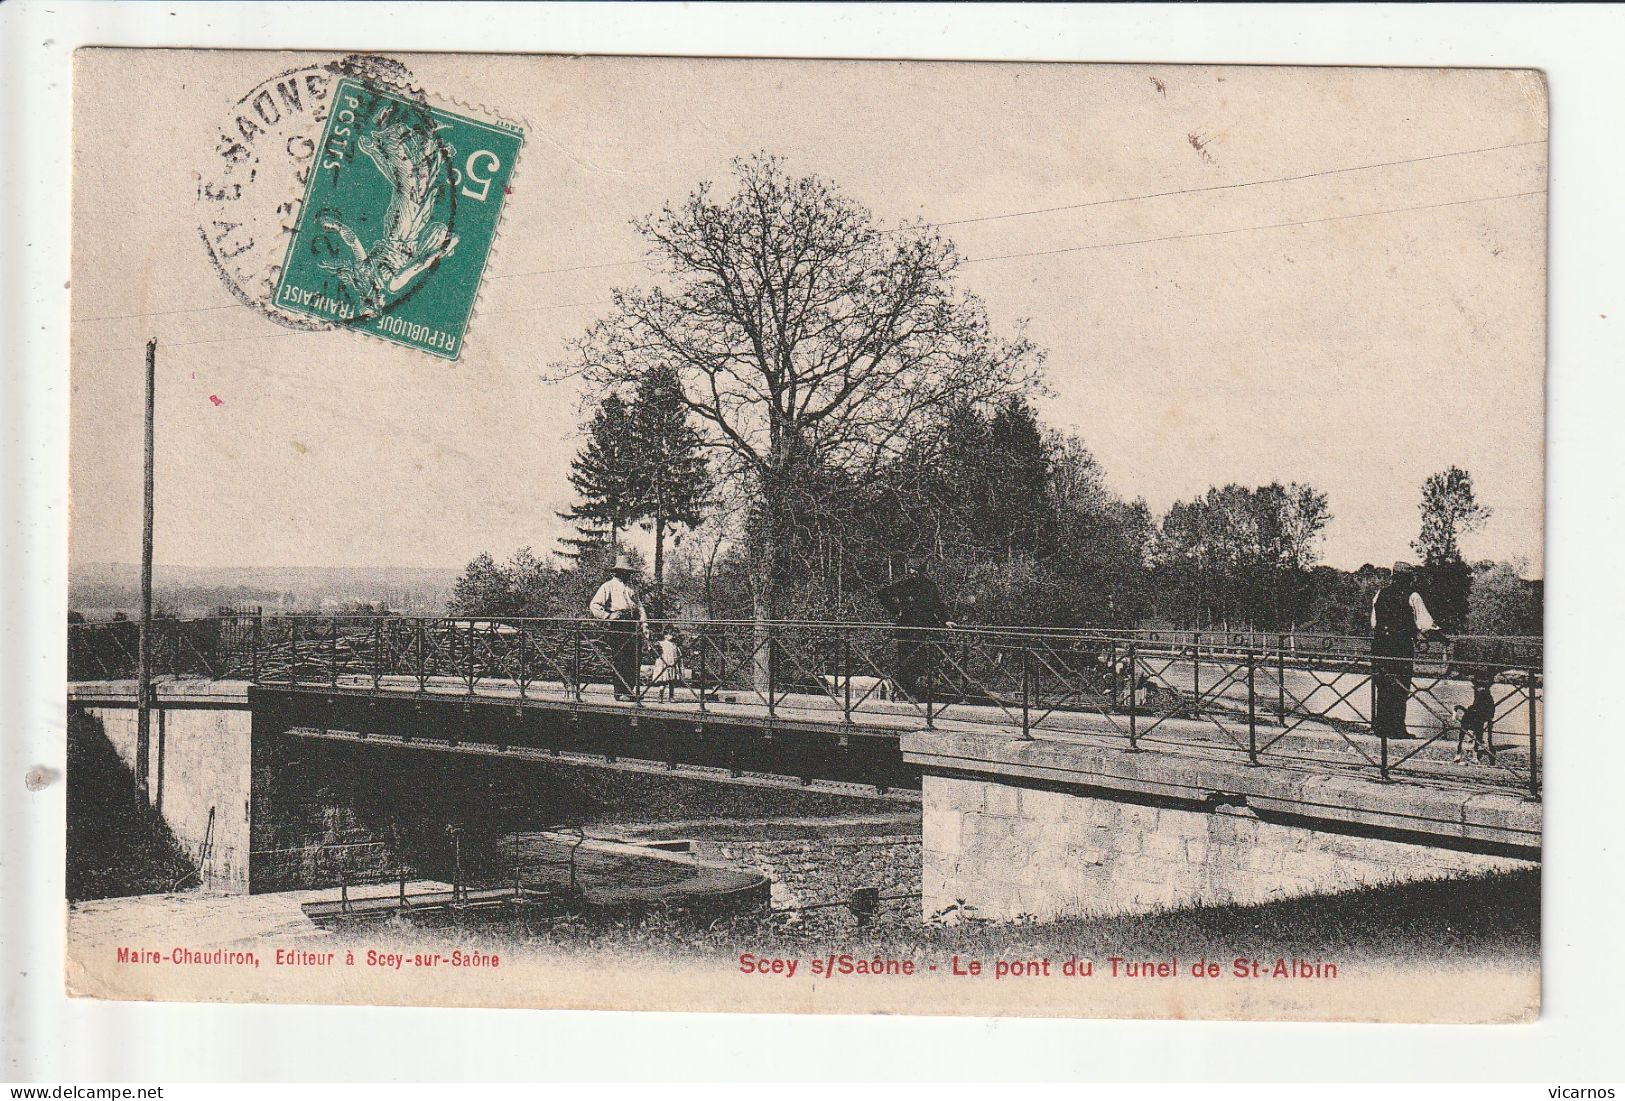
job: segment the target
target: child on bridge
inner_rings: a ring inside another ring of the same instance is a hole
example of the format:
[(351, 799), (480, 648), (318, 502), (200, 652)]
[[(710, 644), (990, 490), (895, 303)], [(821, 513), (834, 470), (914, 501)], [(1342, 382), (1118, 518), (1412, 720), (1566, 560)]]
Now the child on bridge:
[(655, 660), (650, 673), (649, 684), (657, 690), (657, 698), (675, 701), (676, 688), (682, 683), (682, 654), (675, 629), (667, 629), (655, 646)]

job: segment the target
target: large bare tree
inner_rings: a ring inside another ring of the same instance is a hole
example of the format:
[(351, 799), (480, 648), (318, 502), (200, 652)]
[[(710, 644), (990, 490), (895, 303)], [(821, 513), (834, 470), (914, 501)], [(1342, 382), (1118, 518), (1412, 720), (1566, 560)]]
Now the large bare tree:
[(671, 367), (710, 447), (719, 453), (718, 473), (748, 491), (754, 601), (758, 619), (773, 618), (790, 563), (784, 552), (795, 496), (806, 485), (827, 485), (832, 473), (849, 486), (873, 485), (898, 455), (930, 448), (952, 408), (990, 402), (1037, 385), (1041, 354), (1024, 336), (996, 337), (980, 300), (953, 285), (962, 260), (952, 243), (924, 224), (878, 227), (869, 211), (817, 176), (792, 176), (778, 157), (759, 155), (734, 161), (733, 194), (720, 198), (711, 183), (701, 183), (685, 200), (636, 223), (664, 285), (653, 290), (617, 289), (612, 312), (573, 344), (571, 356), (554, 370), (581, 375), (596, 393), (625, 389), (657, 364)]

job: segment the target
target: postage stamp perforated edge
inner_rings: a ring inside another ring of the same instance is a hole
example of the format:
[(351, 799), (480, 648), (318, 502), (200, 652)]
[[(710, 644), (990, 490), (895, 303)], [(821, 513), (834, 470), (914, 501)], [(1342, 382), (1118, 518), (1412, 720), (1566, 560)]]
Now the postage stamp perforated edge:
[[(465, 319), (454, 350), (448, 351), (378, 329), (340, 323), (333, 327), (347, 329), (378, 340), (417, 351), (451, 362), (460, 358), (479, 315), (486, 275), (499, 248), (507, 199), (519, 175), (526, 130), (522, 120), (516, 120), (485, 103), (472, 103), (455, 96), (415, 89), (422, 98), (421, 105), (428, 110), (453, 116), (465, 123), (507, 133), (516, 139), (514, 158), (508, 169), (504, 193), (499, 196), (497, 212), (477, 275)], [(297, 230), (290, 235), (282, 268), (284, 280), (295, 251), (303, 237), (317, 178), (314, 170), (306, 182)], [(289, 303), (284, 308), (315, 318), (332, 321), (330, 316)], [(363, 78), (347, 73), (334, 88), (335, 98), (346, 80), (366, 84)], [(409, 98), (400, 89), (385, 87), (383, 91), (398, 98)], [(325, 142), (332, 116), (328, 123), (324, 123), (322, 137)], [(386, 305), (380, 316), (390, 311)]]
[[(474, 121), (484, 121), (511, 131), (519, 140), (518, 152), (508, 174), (507, 187), (513, 193), (518, 193), (524, 161), (523, 152), (526, 136), (533, 127), (531, 120), (499, 110), (484, 102), (471, 102), (452, 95), (435, 93), (431, 96), (435, 101), (447, 104), (457, 112)], [(494, 226), (470, 307), (464, 333), (459, 342), (458, 356), (466, 348), (480, 316), (487, 274), (499, 252), (508, 211), (505, 202)], [(452, 360), (458, 357), (442, 357)]]

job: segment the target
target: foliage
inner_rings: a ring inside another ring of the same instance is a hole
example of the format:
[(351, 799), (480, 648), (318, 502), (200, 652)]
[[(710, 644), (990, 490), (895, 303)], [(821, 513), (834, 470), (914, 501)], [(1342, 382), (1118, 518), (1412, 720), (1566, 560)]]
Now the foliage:
[(1421, 525), (1419, 536), (1411, 545), (1427, 564), (1444, 561), (1462, 561), (1459, 536), (1479, 531), (1492, 514), (1492, 510), (1478, 503), (1470, 473), (1453, 465), (1446, 470), (1433, 474), (1424, 482), (1419, 506)]
[(1234, 484), (1212, 488), (1204, 496), (1172, 506), (1158, 528), (1155, 553), (1159, 582), (1179, 621), (1199, 626), (1242, 624), (1275, 629), (1300, 623), (1313, 601), (1312, 568), (1318, 559), (1321, 537), (1331, 518), (1326, 496), (1305, 485), (1276, 483), (1250, 489)]
[(1357, 571), (1346, 571), (1319, 564), (1309, 572), (1310, 596), (1306, 613), (1298, 625), (1304, 629), (1359, 637), (1369, 633), (1372, 603), (1377, 593), (1388, 580), (1389, 572), (1366, 562)]
[[(559, 567), (535, 556), (529, 548), (521, 548), (505, 563), (497, 564), (489, 553), (482, 553), (472, 560), (456, 583), (447, 611), (453, 615), (486, 618), (553, 617), (585, 616), (589, 600), (606, 576), (607, 568), (617, 552), (609, 546), (587, 548), (571, 566)], [(641, 570), (640, 556), (632, 554), (634, 567)]]
[(1424, 564), (1419, 571), (1417, 589), (1422, 594), (1432, 617), (1440, 628), (1448, 632), (1459, 631), (1464, 627), (1467, 618), (1473, 581), (1473, 571), (1467, 563), (1458, 558), (1434, 559)]
[(1522, 575), (1527, 570), (1527, 562), (1481, 563), (1475, 570), (1468, 603), (1467, 628), (1472, 635), (1503, 636), (1537, 636), (1542, 634), (1543, 599), (1542, 586), (1539, 582), (1525, 580)]
[(1424, 482), (1420, 501), (1421, 529), (1411, 546), (1423, 559), (1420, 585), (1435, 619), (1445, 630), (1458, 630), (1466, 622), (1473, 579), (1471, 570), (1463, 559), (1459, 543), (1460, 536), (1479, 530), (1492, 514), (1490, 509), (1478, 503), (1470, 473), (1456, 466), (1432, 475)]
[(661, 364), (646, 372), (640, 380), (630, 416), (638, 514), (655, 533), (653, 575), (655, 591), (663, 591), (665, 538), (672, 525), (694, 526), (699, 523), (711, 484), (700, 436), (690, 421), (677, 373)]
[[(1353, 573), (1319, 565), (1321, 542), (1331, 517), (1327, 496), (1304, 484), (1218, 485), (1154, 518), (1144, 503), (1117, 497), (1082, 439), (1046, 429), (1035, 410), (1042, 353), (1020, 334), (996, 336), (979, 301), (954, 286), (961, 259), (953, 245), (928, 225), (878, 226), (869, 212), (822, 178), (791, 175), (781, 160), (763, 155), (737, 161), (726, 194), (708, 183), (636, 224), (664, 281), (658, 290), (617, 290), (612, 311), (583, 335), (554, 372), (579, 376), (603, 398), (573, 477), (585, 500), (573, 515), (596, 525), (571, 542), (584, 563), (550, 580), (597, 584), (596, 564), (630, 522), (653, 528), (656, 598), (674, 612), (729, 618), (879, 619), (873, 592), (894, 578), (902, 555), (923, 555), (960, 622), (1009, 625), (1226, 626), (1366, 633), (1372, 597), (1388, 574), (1370, 564)], [(1454, 467), (1427, 479), (1417, 548), (1425, 560), (1421, 586), (1439, 623), (1454, 631), (1467, 617), (1471, 572), (1460, 559), (1459, 539), (1487, 519), (1466, 472)], [(668, 567), (666, 534), (674, 525), (690, 533)], [(620, 479), (581, 476), (614, 467)], [(1496, 616), (1528, 623), (1526, 611)]]
[(635, 447), (631, 411), (618, 393), (612, 389), (598, 405), (587, 427), (584, 446), (573, 461), (569, 479), (582, 501), (565, 518), (610, 528), (610, 543), (616, 542), (618, 533), (639, 519), (643, 497), (641, 480), (643, 469)]
[(1040, 356), (1027, 340), (994, 337), (980, 301), (953, 288), (961, 258), (950, 242), (923, 224), (881, 230), (868, 211), (816, 176), (792, 177), (778, 158), (760, 155), (735, 161), (734, 194), (721, 199), (703, 182), (685, 200), (637, 223), (670, 289), (616, 291), (615, 310), (576, 343), (572, 360), (559, 366), (608, 391), (631, 385), (662, 364), (676, 373), (684, 403), (721, 459), (718, 474), (748, 495), (752, 573), (757, 611), (770, 614), (793, 570), (784, 548), (801, 491), (837, 481), (872, 487), (903, 452), (939, 435), (944, 419), (955, 405), (987, 403), (1031, 385)]
[(482, 552), (466, 566), (464, 573), (455, 583), (448, 609), (452, 614), (474, 616), (515, 616), (520, 614), (516, 597), (509, 572), (496, 564), (489, 552)]

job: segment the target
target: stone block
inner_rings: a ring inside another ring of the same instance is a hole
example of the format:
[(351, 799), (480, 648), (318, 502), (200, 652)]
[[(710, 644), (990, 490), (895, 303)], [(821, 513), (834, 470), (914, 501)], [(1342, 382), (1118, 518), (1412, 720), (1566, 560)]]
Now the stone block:
[(961, 846), (967, 849), (976, 846), (1012, 847), (1016, 836), (1017, 822), (1012, 818), (1002, 818), (979, 813), (964, 813), (960, 816), (961, 826)]
[(984, 795), (984, 813), (991, 816), (1013, 818), (1021, 814), (1021, 802), (1022, 792), (1020, 788), (1007, 784), (992, 783), (985, 786)]
[(1110, 851), (1103, 845), (1086, 843), (1067, 846), (1063, 868), (1074, 873), (1079, 867), (1086, 866), (1100, 867), (1105, 865), (1111, 857)]
[(956, 777), (927, 776), (922, 777), (922, 805), (941, 806), (954, 810), (968, 812), (980, 812), (983, 808), (984, 791), (989, 785), (986, 781), (968, 780)]
[(1104, 835), (1111, 849), (1120, 856), (1129, 856), (1141, 853), (1145, 837), (1144, 831), (1125, 829), (1108, 833)]
[(1141, 840), (1141, 852), (1154, 861), (1183, 864), (1185, 860), (1185, 835), (1172, 829), (1145, 833)]
[(1190, 893), (1181, 891), (1174, 885), (1165, 880), (1141, 880), (1130, 881), (1128, 891), (1132, 904), (1140, 911), (1172, 908), (1183, 904), (1190, 898)]
[(1104, 801), (1089, 799), (1079, 799), (1077, 808), (1070, 813), (1070, 820), (1083, 829), (1094, 831), (1115, 831), (1120, 828), (1121, 818), (1118, 808)]
[(1283, 874), (1301, 880), (1329, 883), (1337, 882), (1348, 874), (1348, 862), (1331, 853), (1323, 852), (1294, 852), (1289, 859), (1284, 860), (1280, 867)]
[(928, 803), (922, 817), (922, 845), (924, 849), (945, 854), (957, 854), (960, 850), (962, 813), (956, 810), (942, 809)]
[(1069, 808), (1080, 801), (1078, 797), (1059, 792), (1028, 788), (1020, 791), (1020, 808), (1022, 816), (1034, 822), (1058, 822), (1069, 819)]
[(1276, 848), (1262, 845), (1258, 846), (1250, 846), (1240, 861), (1240, 867), (1247, 872), (1258, 873), (1278, 872), (1282, 867), (1284, 854)]

